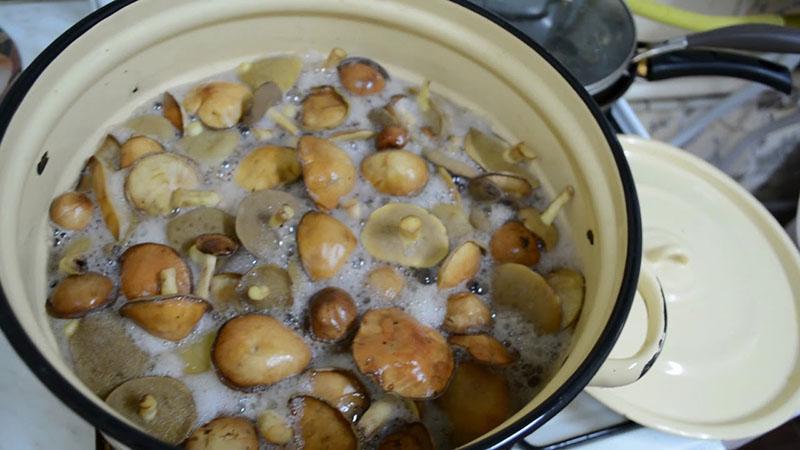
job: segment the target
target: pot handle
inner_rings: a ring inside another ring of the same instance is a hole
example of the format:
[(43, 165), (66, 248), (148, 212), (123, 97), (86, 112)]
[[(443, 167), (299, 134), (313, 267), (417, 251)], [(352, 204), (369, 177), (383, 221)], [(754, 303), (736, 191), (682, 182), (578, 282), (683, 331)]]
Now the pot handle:
[(644, 301), (647, 312), (647, 333), (643, 344), (636, 354), (627, 358), (608, 358), (588, 385), (594, 387), (618, 387), (633, 383), (642, 377), (650, 368), (662, 350), (665, 341), (667, 320), (666, 301), (659, 281), (647, 262), (643, 262), (640, 273), (637, 290)]

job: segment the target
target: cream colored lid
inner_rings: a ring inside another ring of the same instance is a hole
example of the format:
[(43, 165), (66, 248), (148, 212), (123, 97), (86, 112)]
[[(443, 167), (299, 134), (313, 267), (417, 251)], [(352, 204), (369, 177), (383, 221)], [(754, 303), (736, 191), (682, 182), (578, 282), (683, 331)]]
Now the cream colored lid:
[[(644, 425), (684, 435), (704, 438), (735, 439), (764, 433), (794, 416), (800, 409), (800, 257), (793, 243), (769, 213), (746, 191), (717, 169), (686, 152), (664, 144), (630, 137), (620, 137), (635, 179), (642, 212), (645, 259), (651, 264), (663, 288), (667, 303), (667, 334), (662, 353), (648, 373), (641, 380), (622, 388), (588, 388), (588, 392), (612, 409)], [(625, 357), (636, 351), (644, 336), (645, 310), (638, 298), (612, 356)]]

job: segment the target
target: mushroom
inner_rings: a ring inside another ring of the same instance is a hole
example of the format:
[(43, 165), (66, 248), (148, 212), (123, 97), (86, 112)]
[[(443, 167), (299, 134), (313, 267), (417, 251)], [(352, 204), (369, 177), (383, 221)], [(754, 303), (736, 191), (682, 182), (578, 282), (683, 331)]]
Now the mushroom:
[(183, 441), (189, 434), (194, 423), (197, 419), (196, 407), (191, 390), (182, 382), (174, 378), (163, 376), (150, 376), (139, 378), (134, 378), (121, 384), (112, 391), (105, 400), (108, 405), (133, 423), (141, 427), (151, 435), (169, 444), (176, 445)]
[(302, 372), (311, 360), (311, 352), (308, 346), (299, 335), (272, 317), (258, 314), (246, 314), (234, 318), (225, 323), (219, 330), (212, 353), (212, 362), (229, 386), (239, 389), (245, 389), (270, 385)]
[(85, 194), (78, 192), (67, 192), (55, 198), (51, 203), (49, 210), (50, 219), (61, 228), (72, 230), (83, 230), (88, 226), (92, 219), (94, 207), (90, 199)]
[(447, 187), (450, 194), (453, 200), (456, 205), (460, 205), (462, 200), (461, 198), (459, 186), (458, 186), (453, 178), (447, 170), (441, 166), (437, 166), (436, 169), (437, 174)]
[(300, 396), (290, 399), (289, 406), (293, 416), (299, 416), (299, 420), (295, 422), (296, 429), (295, 433), (305, 450), (325, 450), (329, 449), (344, 450), (358, 450), (358, 440), (351, 424), (337, 409), (320, 400), (310, 396)]
[(134, 117), (125, 122), (124, 127), (130, 129), (133, 135), (138, 135), (145, 136), (157, 139), (162, 142), (170, 141), (176, 137), (176, 130), (172, 123), (167, 119), (159, 115), (148, 114)]
[(201, 298), (187, 295), (168, 295), (166, 296), (149, 298), (127, 303), (119, 310), (122, 316), (130, 319), (139, 326), (152, 335), (166, 340), (175, 341), (181, 340), (189, 335), (205, 313), (211, 309), (211, 305)]
[(290, 443), (293, 437), (293, 431), (287, 422), (286, 419), (274, 410), (268, 410), (261, 411), (257, 418), (257, 427), (260, 434), (268, 444), (279, 445), (284, 445)]
[(486, 368), (470, 362), (464, 362), (459, 365), (448, 388), (441, 397), (436, 400), (437, 405), (442, 409), (452, 426), (452, 435), (455, 446), (465, 444), (488, 432), (505, 421), (512, 414), (511, 403), (511, 397), (507, 381), (501, 374), (493, 372)]
[(488, 232), (492, 227), (492, 223), (489, 216), (490, 212), (490, 208), (483, 207), (479, 205), (474, 204), (470, 209), (469, 216), (469, 222), (471, 226), (478, 230)]
[(195, 287), (194, 295), (201, 298), (208, 299), (211, 280), (214, 274), (218, 257), (223, 256), (228, 256), (234, 253), (238, 250), (238, 242), (223, 234), (202, 234), (195, 239), (194, 246), (190, 248), (189, 254), (195, 262), (201, 266), (201, 270), (199, 279)]
[(218, 193), (211, 191), (196, 190), (179, 188), (172, 192), (170, 199), (170, 205), (172, 209), (199, 207), (212, 207), (218, 205), (222, 199)]
[(346, 90), (354, 94), (360, 96), (364, 96), (376, 94), (380, 92), (384, 89), (386, 83), (390, 78), (385, 69), (377, 63), (369, 59), (360, 57), (351, 57), (343, 60), (337, 65), (340, 81)]
[(533, 187), (527, 180), (521, 177), (513, 175), (497, 173), (487, 173), (469, 180), (468, 191), (473, 199), (479, 201), (496, 202), (505, 198), (509, 198), (515, 200), (519, 200), (528, 196), (533, 192)]
[(287, 270), (272, 264), (265, 264), (254, 267), (243, 276), (241, 278), (236, 289), (239, 297), (249, 299), (251, 304), (258, 306), (262, 309), (266, 309), (270, 307), (286, 307), (291, 305), (293, 300), (292, 293), (292, 281)]
[(89, 272), (81, 274), (68, 276), (58, 283), (48, 299), (46, 305), (47, 313), (54, 317), (61, 318), (72, 318), (81, 317), (92, 311), (110, 304), (114, 298), (113, 293), (114, 287), (113, 282), (110, 278), (98, 273)]
[(434, 329), (420, 323), (410, 315), (397, 308), (373, 309), (364, 315), (352, 345), (353, 357), (360, 371), (370, 376), (387, 392), (393, 392), (404, 397), (419, 399), (431, 398), (440, 394), (448, 384), (454, 365), (453, 355), (444, 338)]
[(236, 238), (235, 221), (234, 217), (219, 209), (207, 207), (201, 207), (187, 212), (183, 213), (172, 219), (167, 223), (166, 232), (168, 243), (173, 247), (182, 252), (187, 252), (193, 243), (197, 236), (204, 234), (223, 234), (231, 238)]
[(163, 107), (162, 113), (165, 119), (169, 121), (172, 126), (176, 128), (179, 134), (183, 134), (184, 129), (183, 124), (183, 115), (180, 106), (174, 97), (170, 93), (166, 92), (163, 95), (162, 103)]
[(197, 374), (205, 372), (209, 370), (211, 366), (210, 355), (212, 346), (216, 336), (216, 332), (210, 332), (202, 336), (198, 339), (187, 346), (180, 348), (178, 352), (184, 364), (183, 370), (185, 374)]
[(405, 286), (405, 279), (392, 268), (388, 266), (381, 266), (374, 269), (368, 274), (366, 283), (372, 292), (387, 300), (392, 300), (399, 296)]
[(255, 427), (251, 421), (243, 417), (218, 417), (195, 430), (187, 440), (184, 445), (185, 450), (259, 450), (259, 440)]
[(324, 69), (329, 70), (337, 67), (339, 63), (347, 57), (347, 53), (345, 50), (338, 47), (334, 47), (330, 52), (326, 60), (324, 65)]
[(125, 190), (127, 197), (134, 207), (151, 216), (166, 215), (172, 211), (171, 201), (173, 192), (178, 189), (193, 189), (201, 182), (198, 173), (187, 159), (171, 153), (162, 152), (143, 157), (134, 164), (125, 181)]
[(461, 206), (455, 204), (437, 203), (431, 208), (431, 212), (442, 222), (446, 229), (448, 237), (452, 240), (456, 241), (465, 236), (469, 235), (473, 232), (473, 228), (464, 210)]
[(302, 102), (301, 123), (304, 129), (311, 131), (318, 131), (335, 128), (340, 125), (346, 120), (349, 110), (349, 105), (345, 98), (331, 86), (319, 86), (311, 88), (309, 93)]
[(548, 206), (544, 211), (540, 213), (534, 208), (526, 208), (522, 209), (518, 212), (518, 216), (526, 228), (540, 238), (544, 242), (546, 251), (551, 251), (555, 248), (559, 237), (558, 230), (554, 225), (554, 221), (559, 211), (571, 200), (574, 195), (574, 190), (572, 186), (567, 186)]
[(255, 191), (247, 196), (239, 203), (235, 223), (236, 235), (243, 246), (256, 257), (263, 258), (267, 257), (278, 248), (278, 236), (276, 232), (276, 228), (294, 223), (305, 207), (302, 201), (296, 197), (286, 192), (274, 190)]
[(302, 171), (297, 152), (289, 148), (268, 145), (254, 149), (243, 158), (234, 174), (234, 181), (245, 190), (254, 191), (269, 189), (296, 181), (300, 176)]
[(178, 143), (179, 149), (194, 160), (206, 166), (212, 167), (220, 164), (233, 153), (240, 142), (241, 136), (237, 129), (228, 129), (226, 130), (202, 130), (196, 134), (187, 133)]
[(273, 82), (265, 82), (256, 88), (253, 94), (253, 99), (252, 106), (247, 112), (243, 120), (243, 123), (250, 126), (255, 125), (258, 121), (262, 119), (267, 111), (278, 104), (283, 100), (283, 93), (279, 87)]
[(392, 394), (382, 396), (372, 403), (356, 424), (357, 428), (361, 435), (367, 438), (371, 438), (379, 431), (398, 419), (403, 420), (410, 419), (419, 420), (419, 412), (415, 402), (411, 400)]
[(288, 56), (278, 56), (261, 59), (250, 63), (244, 63), (237, 68), (237, 73), (240, 79), (249, 85), (252, 89), (256, 89), (266, 83), (271, 82), (278, 86), (284, 92), (288, 91), (296, 82), (300, 74), (303, 64), (302, 59), (296, 56), (286, 55)]
[(576, 320), (583, 306), (585, 291), (585, 282), (582, 274), (574, 270), (566, 268), (555, 269), (545, 277), (547, 282), (555, 292), (560, 302), (562, 311), (561, 329), (566, 328), (572, 325)]
[(442, 135), (446, 126), (445, 117), (441, 110), (432, 100), (429, 95), (422, 97), (418, 96), (416, 101), (405, 95), (393, 96), (390, 102), (385, 108), (398, 122), (408, 129), (417, 128), (430, 138), (436, 138)]
[(435, 450), (430, 434), (424, 424), (420, 422), (413, 423), (404, 425), (397, 430), (385, 437), (378, 446), (378, 450)]
[(544, 335), (554, 333), (560, 330), (562, 310), (557, 295), (542, 276), (522, 264), (507, 263), (496, 266), (492, 280), (492, 300), (497, 305), (512, 308), (534, 324), (537, 333)]
[(309, 300), (309, 319), (311, 333), (319, 340), (331, 342), (337, 342), (343, 339), (349, 332), (354, 324), (358, 312), (352, 297), (344, 290), (334, 287), (326, 287), (313, 294)]
[(129, 300), (134, 300), (144, 297), (151, 297), (159, 294), (168, 295), (169, 293), (162, 292), (160, 278), (162, 271), (173, 268), (176, 288), (176, 294), (188, 294), (191, 290), (191, 271), (175, 250), (168, 246), (155, 243), (142, 243), (130, 247), (120, 256), (120, 288), (124, 296)]
[(268, 118), (272, 120), (276, 125), (284, 129), (289, 135), (296, 136), (300, 134), (300, 131), (293, 119), (289, 117), (285, 111), (288, 110), (294, 115), (294, 105), (290, 105), (285, 107), (283, 112), (274, 107), (269, 109), (266, 114)]
[(341, 149), (330, 141), (310, 136), (304, 136), (298, 142), (298, 154), (302, 168), (303, 178), (309, 195), (319, 207), (329, 210), (336, 208), (341, 198), (351, 192), (356, 182), (356, 170), (350, 157)]
[[(410, 267), (422, 268), (433, 267), (447, 256), (449, 248), (449, 243), (446, 229), (440, 220), (435, 216), (419, 206), (402, 203), (390, 203), (372, 212), (367, 221), (361, 233), (361, 241), (368, 253), (377, 259)], [(409, 227), (416, 224), (418, 219), (419, 228), (412, 233)]]
[(148, 137), (142, 136), (134, 136), (125, 142), (120, 149), (120, 167), (125, 168), (129, 167), (137, 160), (143, 157), (151, 154), (163, 152), (164, 150), (163, 146), (157, 141)]
[(99, 158), (91, 157), (88, 163), (88, 169), (90, 173), (91, 184), (95, 197), (106, 227), (116, 241), (121, 239), (130, 225), (131, 220), (124, 206), (117, 205), (113, 199), (111, 187), (108, 182), (107, 174), (109, 169)]
[(183, 106), (189, 114), (196, 114), (205, 125), (211, 128), (220, 129), (229, 128), (235, 126), (252, 103), (252, 93), (250, 88), (243, 84), (221, 81), (214, 81), (197, 86), (188, 92), (183, 102)]
[(58, 271), (67, 275), (77, 275), (85, 272), (87, 264), (85, 254), (90, 250), (92, 243), (90, 238), (84, 236), (73, 239), (65, 249), (61, 257), (58, 262)]
[[(121, 145), (115, 137), (109, 134), (104, 139), (92, 157), (98, 159), (111, 171), (115, 171), (120, 169), (120, 161)], [(85, 170), (84, 175), (80, 180), (77, 190), (83, 192), (91, 190), (91, 176), (85, 176), (89, 171)], [(87, 165), (84, 169), (88, 169), (88, 160)]]
[(493, 258), (499, 263), (515, 263), (530, 266), (537, 264), (540, 258), (539, 245), (539, 239), (519, 221), (509, 221), (496, 230), (492, 236), (490, 243), (490, 250)]
[(436, 165), (443, 167), (450, 172), (458, 176), (469, 178), (473, 178), (479, 176), (479, 171), (469, 164), (452, 157), (444, 151), (439, 149), (423, 148), (422, 155), (431, 162)]
[(152, 367), (152, 360), (132, 339), (125, 329), (123, 319), (111, 310), (102, 310), (82, 318), (78, 327), (69, 338), (69, 347), (75, 373), (91, 391), (104, 398), (113, 389), (129, 379), (145, 375)]
[(338, 273), (351, 254), (357, 243), (356, 238), (348, 227), (336, 219), (324, 213), (312, 211), (304, 215), (297, 228), (297, 247), (302, 264), (312, 281), (330, 278)]
[(511, 351), (499, 341), (493, 337), (487, 334), (476, 334), (472, 335), (456, 335), (452, 336), (447, 340), (451, 344), (466, 350), (474, 360), (480, 363), (492, 366), (506, 366), (516, 361), (518, 356), (515, 352)]
[(467, 241), (454, 249), (444, 261), (439, 271), (437, 284), (440, 289), (450, 289), (474, 277), (480, 268), (480, 264), (482, 256), (482, 250), (480, 246), (473, 241)]
[(375, 136), (375, 132), (371, 130), (359, 129), (355, 129), (351, 130), (344, 130), (332, 133), (329, 137), (329, 140), (333, 142), (349, 141), (360, 140), (364, 140), (369, 139)]
[(488, 135), (476, 129), (471, 128), (465, 137), (464, 146), (465, 151), (476, 163), (489, 172), (495, 172), (515, 175), (528, 181), (533, 189), (539, 186), (538, 180), (533, 175), (529, 168), (523, 166), (519, 163), (531, 160), (531, 158), (525, 157), (520, 160), (513, 156), (519, 154), (519, 147), (512, 147), (496, 137)]
[(360, 168), (363, 177), (367, 179), (375, 189), (384, 194), (400, 196), (414, 196), (420, 193), (427, 183), (429, 176), (427, 164), (419, 155), (403, 150), (385, 150), (370, 155), (362, 160)]
[(227, 272), (214, 275), (211, 279), (209, 292), (210, 299), (217, 305), (228, 305), (237, 304), (242, 297), (238, 292), (237, 288), (243, 275), (236, 273), (231, 273)]
[(370, 401), (367, 389), (352, 372), (342, 369), (314, 369), (310, 375), (311, 396), (324, 401), (341, 412), (344, 417), (351, 422), (358, 421), (370, 405)]
[(391, 125), (383, 128), (376, 137), (375, 145), (378, 150), (393, 149), (401, 149), (409, 142), (409, 135), (407, 130), (401, 126)]
[(443, 327), (444, 330), (450, 333), (458, 333), (460, 334), (472, 332), (476, 330), (488, 327), (492, 322), (492, 315), (490, 310), (478, 296), (470, 292), (461, 292), (449, 296), (447, 300), (447, 307)]

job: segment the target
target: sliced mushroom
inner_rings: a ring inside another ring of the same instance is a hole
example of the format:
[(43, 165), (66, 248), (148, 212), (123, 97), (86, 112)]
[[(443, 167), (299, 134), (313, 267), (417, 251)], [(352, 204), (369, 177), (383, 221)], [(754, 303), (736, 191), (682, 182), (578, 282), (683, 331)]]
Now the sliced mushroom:
[(187, 295), (174, 295), (170, 296), (142, 299), (124, 304), (119, 313), (130, 319), (150, 334), (163, 339), (174, 341), (178, 341), (189, 335), (205, 313), (211, 309), (211, 305), (201, 298)]
[(437, 166), (436, 169), (437, 174), (447, 187), (451, 197), (453, 201), (456, 205), (460, 205), (462, 201), (459, 187), (453, 178), (447, 170), (441, 166)]
[[(361, 241), (368, 253), (377, 259), (406, 266), (422, 268), (433, 267), (446, 257), (449, 249), (449, 242), (446, 230), (441, 221), (435, 216), (419, 206), (401, 203), (390, 203), (372, 212), (361, 234)], [(409, 218), (418, 218), (420, 227), (413, 233), (409, 234), (407, 229), (400, 228), (405, 218), (405, 223), (409, 223)]]
[(228, 256), (234, 253), (238, 250), (238, 242), (223, 234), (202, 234), (196, 238), (193, 247), (190, 248), (189, 254), (193, 259), (201, 268), (200, 275), (193, 294), (203, 299), (208, 299), (211, 281), (215, 271), (218, 257), (223, 256)]
[(561, 327), (561, 306), (555, 292), (540, 275), (527, 267), (519, 264), (507, 263), (496, 266), (492, 281), (492, 298), (496, 305), (512, 308), (534, 324), (537, 334), (550, 334), (559, 331)]
[(194, 431), (184, 444), (185, 450), (259, 450), (259, 439), (254, 424), (249, 420), (243, 417), (219, 417), (207, 423)]
[(283, 93), (279, 87), (273, 82), (266, 82), (256, 88), (253, 95), (253, 102), (252, 106), (247, 112), (243, 121), (247, 125), (253, 125), (263, 118), (267, 111), (274, 106), (280, 103), (283, 99)]
[(169, 92), (164, 92), (162, 101), (163, 109), (162, 113), (165, 119), (167, 119), (177, 130), (179, 134), (183, 134), (183, 115), (180, 106), (174, 97)]
[(518, 356), (515, 352), (510, 350), (499, 341), (493, 337), (487, 334), (477, 334), (473, 335), (456, 335), (452, 336), (447, 340), (451, 344), (463, 348), (468, 352), (473, 359), (480, 363), (493, 366), (506, 366), (516, 361)]
[(302, 372), (311, 360), (311, 352), (308, 346), (299, 335), (272, 317), (258, 314), (249, 314), (236, 317), (228, 321), (220, 328), (213, 349), (212, 360), (216, 368), (230, 386), (241, 389), (270, 385)]
[(357, 243), (356, 238), (348, 227), (336, 219), (326, 214), (318, 212), (309, 212), (303, 216), (297, 229), (297, 246), (302, 264), (312, 281), (330, 278), (338, 273), (349, 257)]
[(185, 347), (181, 348), (178, 352), (185, 365), (183, 369), (185, 374), (196, 374), (208, 371), (211, 367), (211, 350), (216, 336), (216, 332), (210, 332), (202, 336), (194, 342)]
[(311, 396), (324, 401), (340, 411), (345, 418), (352, 422), (358, 421), (370, 405), (370, 401), (367, 389), (352, 372), (341, 369), (319, 369), (311, 372), (310, 380), (311, 386)]
[(164, 150), (163, 146), (156, 140), (143, 136), (134, 136), (124, 143), (120, 149), (120, 167), (125, 168), (129, 167), (137, 160), (143, 157), (151, 154), (163, 152)]
[(54, 317), (61, 318), (72, 318), (81, 317), (92, 311), (110, 304), (114, 298), (113, 293), (114, 287), (113, 282), (110, 278), (98, 273), (89, 272), (77, 275), (71, 275), (65, 278), (58, 283), (48, 299), (46, 305), (47, 313)]
[(349, 110), (349, 105), (345, 98), (331, 86), (318, 86), (311, 89), (310, 93), (306, 96), (302, 103), (301, 118), (301, 123), (304, 129), (311, 131), (318, 131), (335, 128), (340, 125), (346, 120)]
[(89, 159), (88, 167), (91, 178), (92, 189), (106, 227), (115, 239), (118, 240), (122, 238), (130, 225), (131, 219), (125, 207), (115, 204), (111, 191), (107, 176), (108, 170), (104, 163), (98, 158), (93, 157)]
[(495, 136), (490, 136), (476, 129), (471, 128), (466, 136), (464, 144), (465, 151), (476, 163), (489, 172), (501, 172), (516, 175), (523, 178), (529, 182), (533, 190), (539, 186), (538, 181), (527, 167), (524, 167), (512, 159), (509, 159), (507, 155), (513, 148)]
[(51, 203), (49, 210), (49, 217), (55, 224), (62, 228), (72, 230), (83, 230), (88, 226), (92, 218), (94, 207), (90, 199), (85, 194), (78, 192), (67, 192), (55, 198)]
[(391, 125), (383, 128), (377, 136), (376, 135), (375, 145), (378, 150), (393, 149), (402, 149), (409, 142), (409, 134), (407, 130), (401, 126)]
[(432, 207), (431, 212), (438, 218), (439, 218), (446, 228), (448, 237), (452, 240), (456, 241), (465, 236), (467, 236), (474, 231), (464, 210), (461, 206), (453, 204), (441, 203), (437, 203)]
[(419, 422), (415, 422), (410, 424), (406, 424), (383, 439), (378, 447), (378, 450), (434, 450), (434, 446), (430, 434), (424, 424)]
[(241, 161), (234, 175), (235, 182), (245, 190), (254, 191), (269, 189), (295, 181), (299, 178), (302, 171), (297, 152), (289, 148), (268, 145), (257, 148), (246, 155)]
[(360, 140), (364, 140), (372, 138), (375, 134), (375, 132), (371, 130), (355, 129), (353, 130), (346, 130), (335, 132), (330, 135), (329, 140), (333, 142), (349, 141)]
[(251, 63), (242, 64), (237, 70), (239, 78), (246, 83), (254, 90), (268, 82), (272, 82), (276, 85), (284, 92), (288, 91), (296, 82), (300, 74), (303, 64), (301, 58), (294, 56), (276, 56), (255, 61)]
[(530, 195), (533, 191), (531, 184), (524, 178), (512, 175), (496, 173), (489, 173), (470, 179), (468, 186), (468, 191), (473, 199), (480, 201), (496, 202), (505, 198), (517, 200), (524, 198)]
[(382, 266), (372, 270), (368, 275), (366, 283), (372, 292), (387, 300), (392, 300), (399, 296), (405, 286), (405, 279), (392, 268), (388, 266)]
[(506, 223), (496, 230), (492, 236), (490, 243), (490, 248), (492, 256), (498, 263), (515, 263), (530, 266), (537, 264), (540, 258), (539, 245), (539, 239), (519, 221), (511, 221)]
[(360, 167), (362, 176), (368, 180), (376, 190), (384, 194), (400, 196), (414, 196), (420, 193), (427, 183), (429, 177), (428, 168), (425, 160), (413, 153), (403, 150), (384, 150), (370, 155), (363, 159)]
[(92, 243), (90, 238), (84, 236), (72, 240), (65, 249), (58, 263), (58, 272), (68, 275), (77, 275), (85, 272), (87, 264), (85, 254), (90, 250)]
[(181, 139), (178, 144), (179, 148), (191, 158), (196, 161), (206, 166), (210, 167), (219, 165), (234, 152), (240, 141), (240, 134), (237, 130), (232, 129), (228, 130), (203, 130), (197, 134), (188, 134)]
[(547, 283), (553, 288), (560, 301), (562, 313), (561, 329), (566, 328), (572, 325), (576, 320), (583, 306), (585, 291), (585, 282), (582, 274), (574, 270), (566, 268), (561, 268), (553, 271), (546, 276)]
[(151, 357), (138, 347), (125, 330), (123, 319), (110, 310), (103, 310), (82, 318), (76, 330), (69, 338), (69, 346), (75, 373), (86, 385), (90, 390), (102, 397), (106, 396), (111, 390), (129, 379), (145, 375), (152, 367)]
[[(105, 165), (108, 170), (113, 171), (119, 170), (120, 166), (120, 161), (121, 145), (114, 136), (108, 134), (95, 152), (93, 157), (100, 160)], [(91, 189), (90, 184), (86, 184), (77, 190), (81, 191), (87, 191)], [(84, 180), (82, 178), (80, 184), (84, 184)], [(90, 179), (90, 177), (85, 178)]]
[(289, 405), (293, 416), (300, 416), (296, 423), (296, 430), (295, 434), (303, 444), (303, 448), (307, 450), (326, 450), (330, 449), (343, 450), (358, 450), (358, 441), (352, 426), (348, 420), (337, 410), (321, 400), (308, 396), (301, 396), (290, 399)]
[(231, 273), (227, 272), (217, 274), (212, 277), (210, 287), (210, 298), (215, 304), (215, 306), (230, 305), (236, 305), (243, 298), (236, 289), (243, 275), (236, 273)]
[(381, 92), (384, 88), (386, 83), (390, 78), (385, 69), (377, 63), (369, 59), (360, 57), (352, 57), (342, 60), (337, 67), (340, 80), (343, 86), (350, 92), (356, 95), (363, 96), (372, 95)]
[(517, 213), (520, 219), (526, 228), (532, 232), (544, 242), (546, 251), (552, 251), (555, 247), (559, 238), (558, 230), (554, 224), (555, 219), (560, 210), (571, 200), (574, 195), (574, 190), (571, 186), (567, 186), (550, 204), (541, 214), (535, 208), (528, 208), (522, 209)]
[(136, 135), (146, 136), (157, 139), (162, 142), (173, 140), (177, 135), (177, 131), (169, 120), (161, 116), (152, 114), (133, 117), (126, 122), (123, 126), (129, 129)]
[(436, 402), (449, 419), (452, 426), (454, 444), (459, 445), (465, 444), (488, 432), (505, 421), (512, 414), (510, 393), (507, 381), (503, 376), (477, 364), (466, 362), (459, 365), (447, 390)]
[(187, 294), (191, 292), (191, 270), (172, 247), (154, 243), (141, 243), (128, 248), (120, 257), (120, 288), (123, 295), (129, 300), (135, 300), (142, 297), (151, 297), (161, 293), (161, 272), (167, 269), (175, 270), (176, 294)]
[(338, 342), (347, 336), (355, 322), (358, 312), (352, 297), (342, 289), (334, 287), (326, 287), (313, 294), (309, 300), (309, 320), (311, 333), (319, 340), (331, 342)]
[(447, 152), (438, 149), (424, 148), (422, 151), (422, 155), (431, 162), (436, 165), (443, 167), (453, 174), (467, 178), (473, 178), (479, 176), (479, 171), (467, 163), (454, 158), (448, 155)]
[(370, 376), (387, 392), (393, 392), (404, 397), (419, 399), (431, 398), (440, 394), (448, 384), (454, 365), (453, 355), (444, 338), (434, 329), (420, 323), (410, 315), (397, 308), (373, 309), (364, 315), (352, 346), (353, 357), (359, 369), (364, 373)]
[(252, 103), (252, 90), (243, 84), (221, 81), (214, 81), (197, 86), (188, 93), (183, 102), (183, 106), (189, 114), (196, 114), (203, 123), (210, 128), (221, 129), (233, 127), (240, 121), (244, 113)]
[[(174, 378), (162, 376), (148, 376), (150, 377), (135, 378), (123, 383), (112, 391), (105, 400), (108, 405), (124, 417), (140, 427), (153, 436), (172, 445), (176, 445), (183, 441), (189, 434), (197, 418), (196, 406), (190, 389), (182, 382)], [(146, 397), (149, 401), (143, 404)]]
[(448, 332), (461, 334), (472, 332), (476, 330), (488, 327), (492, 322), (492, 315), (490, 310), (479, 297), (470, 292), (459, 292), (448, 297), (446, 313), (443, 325), (443, 329)]
[(169, 214), (172, 210), (171, 201), (172, 193), (178, 189), (193, 189), (201, 182), (198, 173), (188, 160), (174, 154), (163, 152), (143, 157), (136, 162), (127, 176), (125, 184), (126, 196), (135, 207), (145, 213), (153, 216)]
[(181, 214), (168, 222), (166, 228), (167, 240), (171, 246), (183, 252), (187, 252), (193, 243), (197, 236), (204, 234), (223, 234), (231, 238), (236, 237), (234, 217), (219, 209), (207, 207), (202, 207)]
[(330, 141), (310, 136), (305, 136), (300, 139), (298, 146), (298, 154), (302, 167), (303, 177), (309, 196), (321, 207), (328, 210), (336, 208), (341, 198), (351, 192), (355, 185), (356, 179), (356, 170), (350, 157), (341, 149)]
[(482, 256), (482, 250), (480, 246), (473, 241), (467, 241), (454, 249), (444, 261), (439, 271), (437, 284), (440, 289), (450, 289), (474, 277), (480, 268), (480, 264)]
[(263, 190), (254, 192), (245, 197), (239, 204), (236, 217), (235, 228), (238, 239), (249, 252), (260, 258), (268, 257), (272, 251), (277, 251), (277, 235), (274, 228), (294, 222), (294, 218), (299, 218), (304, 205), (298, 198), (286, 192), (274, 190)]
[(264, 410), (257, 416), (257, 426), (260, 434), (268, 444), (283, 445), (288, 444), (293, 439), (293, 431), (283, 416), (273, 410)]
[(292, 281), (287, 270), (272, 264), (263, 264), (255, 267), (242, 276), (236, 289), (239, 297), (249, 299), (252, 305), (256, 306), (260, 309), (267, 309), (273, 307), (286, 307), (291, 305), (293, 300), (292, 293)]

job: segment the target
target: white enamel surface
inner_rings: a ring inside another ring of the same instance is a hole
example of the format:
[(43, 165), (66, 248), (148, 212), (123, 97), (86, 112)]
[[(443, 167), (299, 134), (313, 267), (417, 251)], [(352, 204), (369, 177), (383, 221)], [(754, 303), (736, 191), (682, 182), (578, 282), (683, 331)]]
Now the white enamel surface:
[[(589, 392), (608, 406), (638, 422), (667, 431), (696, 437), (734, 439), (761, 434), (789, 419), (800, 409), (800, 334), (798, 330), (800, 322), (800, 257), (788, 237), (764, 208), (733, 181), (706, 163), (682, 151), (657, 142), (625, 138), (623, 144), (634, 174), (642, 208), (645, 255), (662, 283), (668, 306), (668, 330), (664, 350), (648, 374), (632, 385), (614, 389), (590, 388)], [(614, 355), (622, 355), (637, 346), (643, 334), (640, 305), (635, 305)]]

